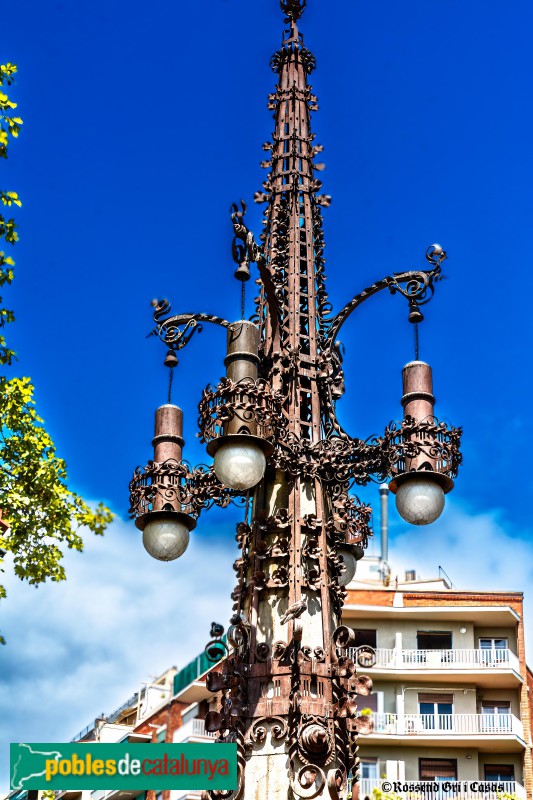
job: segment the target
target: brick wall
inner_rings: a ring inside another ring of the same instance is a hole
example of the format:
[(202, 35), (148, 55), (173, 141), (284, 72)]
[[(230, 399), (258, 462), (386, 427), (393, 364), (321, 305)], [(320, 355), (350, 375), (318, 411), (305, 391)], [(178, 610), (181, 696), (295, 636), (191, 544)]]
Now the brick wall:
[[(152, 736), (152, 743), (157, 741), (157, 729), (165, 724), (166, 728), (165, 743), (172, 743), (174, 731), (182, 725), (182, 713), (191, 704), (179, 702), (175, 700), (171, 700), (168, 705), (146, 718), (136, 726), (133, 732)], [(147, 791), (147, 800), (155, 800), (155, 791)], [(163, 800), (169, 800), (170, 796), (170, 791), (163, 791)]]
[(395, 591), (377, 590), (361, 590), (348, 590), (347, 597), (345, 604), (388, 606), (393, 606)]
[(491, 592), (481, 593), (448, 591), (444, 592), (403, 592), (403, 607), (424, 606), (508, 606), (521, 615), (523, 592)]
[(533, 797), (533, 768), (532, 745), (532, 728), (533, 720), (530, 696), (529, 695), (530, 676), (531, 674), (525, 662), (525, 645), (524, 628), (522, 610), (515, 609), (520, 615), (520, 621), (518, 627), (518, 652), (520, 663), (520, 668), (521, 674), (524, 680), (521, 691), (521, 712), (524, 728), (524, 737), (526, 741), (526, 749), (524, 759), (524, 779), (526, 791), (526, 795), (529, 799)]

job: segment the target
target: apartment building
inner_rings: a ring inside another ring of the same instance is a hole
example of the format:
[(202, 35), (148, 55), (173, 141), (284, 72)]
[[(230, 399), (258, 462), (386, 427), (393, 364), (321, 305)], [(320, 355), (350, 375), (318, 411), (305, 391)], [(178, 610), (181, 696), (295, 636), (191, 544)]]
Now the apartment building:
[(471, 592), (454, 590), (444, 575), (432, 580), (418, 580), (414, 572), (407, 573), (405, 580), (392, 579), (383, 559), (364, 559), (349, 589), (343, 621), (355, 630), (356, 646), (368, 645), (376, 650), (375, 664), (362, 670), (373, 678), (373, 693), (362, 700), (360, 707), (373, 718), (373, 732), (361, 738), (361, 798), (372, 797), (373, 789), (401, 785), (403, 797), (410, 786), (417, 786), (423, 797), (441, 797), (434, 784), (455, 783), (457, 787), (443, 796), (466, 800), (472, 798), (502, 798), (507, 794), (524, 800), (533, 796), (533, 779), (531, 755), (531, 674), (526, 666), (524, 644), (523, 599), (521, 592)]
[[(531, 762), (533, 678), (525, 663), (522, 593), (516, 592), (463, 592), (454, 590), (446, 576), (421, 581), (412, 571), (402, 580), (392, 579), (384, 559), (369, 557), (359, 563), (355, 581), (350, 586), (342, 620), (356, 632), (355, 648), (367, 644), (376, 650), (375, 665), (358, 668), (373, 678), (373, 694), (360, 698), (359, 709), (372, 717), (374, 731), (360, 738), (360, 799), (380, 797), (380, 791), (418, 800), (501, 800), (508, 797), (524, 800), (533, 797), (533, 774)], [(201, 655), (175, 676), (171, 712), (162, 708), (140, 722), (135, 729), (138, 733), (157, 731), (161, 741), (208, 741), (213, 736), (204, 730), (205, 713), (217, 703), (206, 689), (205, 676), (211, 664)], [(200, 793), (173, 792), (160, 800), (198, 800)]]

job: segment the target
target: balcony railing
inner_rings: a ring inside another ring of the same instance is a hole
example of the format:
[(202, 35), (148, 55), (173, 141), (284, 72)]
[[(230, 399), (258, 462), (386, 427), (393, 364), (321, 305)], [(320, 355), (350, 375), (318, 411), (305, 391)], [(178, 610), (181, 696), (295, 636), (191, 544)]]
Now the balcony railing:
[(403, 800), (482, 800), (499, 800), (507, 795), (519, 798), (519, 800), (526, 800), (526, 793), (524, 787), (513, 781), (485, 781), (481, 779), (474, 781), (455, 780), (423, 781), (412, 780), (394, 781), (363, 779), (360, 782), (360, 800), (367, 798), (373, 800), (380, 792), (391, 793), (393, 797), (397, 796)]
[[(393, 649), (377, 649), (375, 668), (390, 669), (411, 669), (416, 670), (444, 668), (462, 670), (507, 669), (512, 669), (519, 673), (519, 662), (517, 656), (509, 649), (494, 650), (474, 649), (427, 650), (407, 649), (398, 650)], [(352, 658), (356, 649), (352, 648)]]
[[(137, 705), (138, 701), (138, 693), (135, 693), (109, 715), (101, 717), (107, 722), (112, 723), (117, 720), (123, 710)], [(90, 732), (95, 729), (95, 723), (91, 723), (72, 738), (70, 742), (76, 742), (80, 740)], [(145, 691), (143, 688), (141, 697), (143, 696)]]
[(173, 741), (176, 743), (184, 742), (193, 737), (205, 737), (213, 739), (216, 737), (216, 733), (209, 732), (205, 730), (205, 721), (202, 719), (195, 718), (190, 720), (176, 730), (174, 733)]
[(410, 714), (400, 715), (392, 713), (373, 713), (372, 718), (374, 723), (373, 734), (382, 734), (401, 735), (408, 734), (449, 736), (454, 735), (494, 735), (511, 734), (523, 737), (523, 729), (522, 722), (513, 715), (473, 714)]

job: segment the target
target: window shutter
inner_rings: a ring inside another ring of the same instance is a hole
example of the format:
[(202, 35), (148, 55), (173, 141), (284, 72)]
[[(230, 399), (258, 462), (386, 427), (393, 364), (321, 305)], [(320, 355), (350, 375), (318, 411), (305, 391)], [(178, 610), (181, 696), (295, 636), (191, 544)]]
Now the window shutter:
[(453, 694), (435, 693), (418, 693), (418, 703), (438, 703), (453, 704)]
[(429, 759), (421, 758), (419, 761), (419, 776), (420, 780), (433, 780), (436, 778), (446, 778), (457, 779), (457, 759)]
[(485, 764), (484, 768), (486, 781), (492, 780), (505, 781), (514, 781), (514, 765), (499, 765)]
[(501, 711), (502, 710), (510, 710), (511, 705), (510, 701), (490, 701), (482, 700), (482, 711), (495, 710)]

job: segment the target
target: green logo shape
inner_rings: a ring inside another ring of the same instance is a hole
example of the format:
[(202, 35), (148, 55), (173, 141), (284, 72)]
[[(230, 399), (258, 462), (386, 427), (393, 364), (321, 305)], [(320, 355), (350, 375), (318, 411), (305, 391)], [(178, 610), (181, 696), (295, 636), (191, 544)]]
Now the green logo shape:
[(113, 790), (137, 789), (142, 791), (175, 789), (196, 790), (216, 789), (235, 790), (238, 784), (237, 771), (237, 745), (233, 743), (181, 744), (147, 744), (136, 743), (102, 744), (92, 742), (63, 744), (51, 743), (14, 743), (10, 744), (11, 790), (71, 790), (92, 791), (100, 789)]

